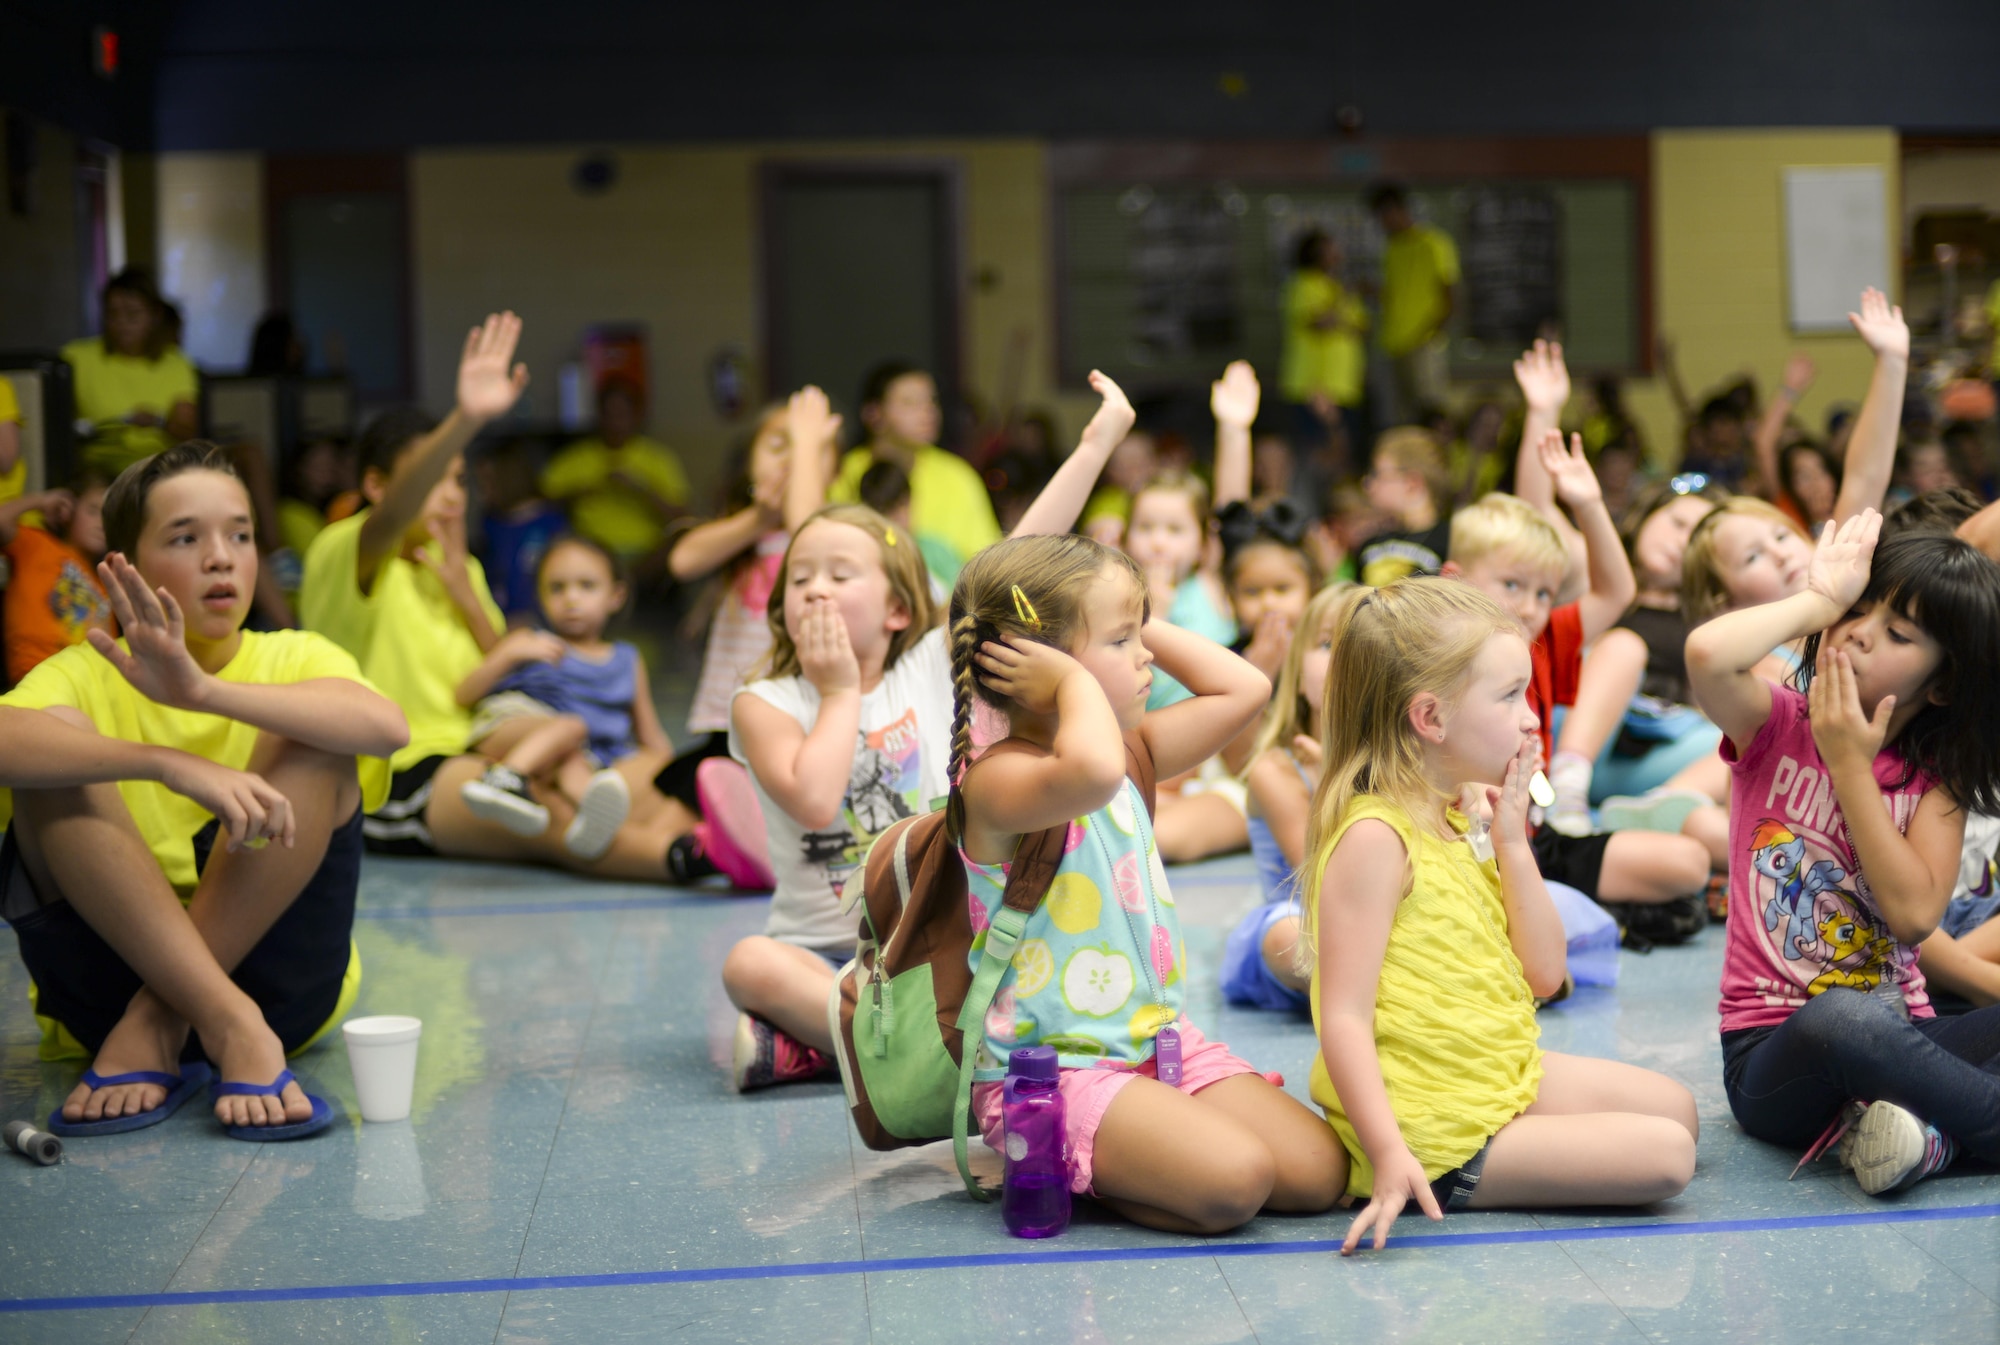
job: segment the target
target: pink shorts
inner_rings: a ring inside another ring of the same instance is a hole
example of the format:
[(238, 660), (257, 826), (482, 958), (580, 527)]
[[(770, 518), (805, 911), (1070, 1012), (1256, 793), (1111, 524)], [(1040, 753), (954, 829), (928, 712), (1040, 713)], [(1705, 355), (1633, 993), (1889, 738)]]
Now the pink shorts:
[[(1058, 1084), (1065, 1103), (1065, 1121), (1072, 1168), (1072, 1192), (1092, 1195), (1094, 1135), (1117, 1092), (1136, 1077), (1157, 1078), (1155, 1062), (1149, 1060), (1134, 1068), (1062, 1069)], [(1225, 1045), (1209, 1041), (1183, 1017), (1177, 1023), (1182, 1045), (1182, 1079), (1178, 1090), (1191, 1095), (1234, 1075), (1260, 1073), (1252, 1065), (1231, 1053)], [(972, 1094), (972, 1115), (989, 1147), (1004, 1154), (1004, 1131), (1001, 1082), (975, 1084)]]

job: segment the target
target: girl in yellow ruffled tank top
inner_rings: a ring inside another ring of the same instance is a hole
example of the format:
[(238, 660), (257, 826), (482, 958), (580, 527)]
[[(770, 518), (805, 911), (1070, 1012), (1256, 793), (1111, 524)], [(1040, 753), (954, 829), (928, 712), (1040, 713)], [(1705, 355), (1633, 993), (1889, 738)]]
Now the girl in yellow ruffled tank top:
[(1526, 819), (1539, 722), (1524, 698), (1532, 662), (1516, 621), (1482, 593), (1454, 578), (1410, 578), (1383, 587), (1348, 609), (1336, 629), (1325, 709), (1324, 771), (1314, 798), (1304, 896), (1305, 957), (1311, 960), (1311, 1011), (1321, 1047), (1310, 1088), (1351, 1159), (1348, 1196), (1368, 1202), (1347, 1233), (1342, 1252), (1351, 1252), (1372, 1227), (1378, 1249), (1408, 1200), (1433, 1219), (1462, 1208), (1646, 1204), (1674, 1197), (1693, 1176), (1697, 1118), (1689, 1090), (1662, 1075), (1626, 1064), (1541, 1051), (1533, 997), (1554, 993), (1565, 976), (1565, 935), (1528, 846)]

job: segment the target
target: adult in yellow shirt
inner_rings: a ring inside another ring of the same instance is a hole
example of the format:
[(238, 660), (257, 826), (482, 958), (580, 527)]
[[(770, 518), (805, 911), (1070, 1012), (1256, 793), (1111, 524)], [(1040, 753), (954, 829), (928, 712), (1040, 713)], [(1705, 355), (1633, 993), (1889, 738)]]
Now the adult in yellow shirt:
[(570, 444), (554, 456), (539, 478), (543, 496), (566, 506), (573, 530), (603, 546), (632, 567), (661, 550), (669, 523), (685, 510), (690, 488), (683, 466), (673, 451), (642, 433), (643, 413), (637, 388), (624, 380), (611, 380), (600, 390), (598, 434)]
[(1294, 407), (1294, 447), (1303, 452), (1327, 442), (1335, 419), (1340, 420), (1346, 432), (1348, 455), (1363, 451), (1361, 409), (1365, 390), (1366, 354), (1363, 338), (1369, 323), (1364, 303), (1341, 283), (1342, 255), (1337, 240), (1316, 229), (1300, 240), (1284, 302), (1284, 341), (1280, 378), (1281, 395)]
[(11, 380), (0, 374), (0, 504), (17, 498), (25, 491), (26, 465), (22, 440), (23, 418)]
[(410, 741), (391, 759), (394, 775), (385, 801), (363, 820), (364, 841), (375, 853), (532, 861), (630, 881), (666, 880), (664, 845), (694, 825), (691, 813), (662, 840), (659, 810), (680, 808), (651, 791), (651, 779), (660, 764), (640, 753), (617, 764), (633, 793), (632, 813), (603, 858), (585, 864), (561, 842), (575, 808), (553, 790), (536, 793), (552, 812), (548, 828), (539, 836), (521, 837), (470, 813), (460, 791), (492, 763), (467, 751), (473, 713), (459, 695), (467, 677), (501, 647), (503, 620), (477, 560), (465, 552), (463, 451), (482, 426), (510, 409), (528, 380), (525, 367), (511, 364), (521, 320), (509, 313), (491, 316), (469, 338), (458, 372), (456, 407), (441, 424), (414, 410), (385, 412), (364, 430), (361, 439), (363, 511), (327, 525), (307, 548), (300, 597), (301, 621), (353, 653), (365, 674), (402, 708), (410, 723)]
[(387, 757), (408, 740), (404, 717), (333, 643), (307, 632), (245, 633), (258, 564), (250, 497), (221, 448), (190, 441), (123, 475), (106, 498), (107, 578), (124, 639), (99, 631), (41, 663), (0, 701), (0, 785), (12, 790), (13, 824), (0, 851), (0, 892), (33, 983), (45, 1057), (94, 1056), (93, 1065), (49, 1122), (58, 1134), (96, 1134), (160, 1122), (194, 1091), (219, 1072), (214, 1112), (232, 1137), (254, 1141), (299, 1138), (331, 1123), (332, 1108), (301, 1090), (284, 1059), (323, 1034), (351, 1003), (360, 976), (350, 937), (359, 875), (361, 814), (387, 791)]
[(927, 543), (925, 554), (956, 558), (950, 574), (940, 570), (935, 577), (948, 588), (955, 580), (959, 568), (980, 550), (1002, 538), (989, 491), (977, 470), (963, 459), (934, 445), (942, 423), (935, 382), (927, 372), (904, 363), (887, 363), (873, 370), (864, 385), (859, 413), (869, 441), (843, 455), (838, 474), (829, 491), (829, 499), (840, 504), (860, 501), (860, 480), (879, 458), (903, 469), (910, 486), (910, 530)]
[(163, 304), (145, 273), (129, 267), (107, 282), (102, 299), (102, 336), (77, 339), (63, 346), (60, 354), (73, 368), (76, 415), (93, 426), (84, 457), (113, 475), (140, 459), (191, 437), (197, 432), (198, 377), (192, 364), (168, 338)]
[(1386, 233), (1379, 329), (1379, 343), (1391, 363), (1398, 401), (1397, 423), (1414, 423), (1424, 411), (1444, 406), (1447, 392), (1449, 350), (1446, 326), (1455, 308), (1461, 267), (1454, 242), (1442, 229), (1415, 221), (1402, 187), (1384, 183), (1371, 195), (1371, 206)]

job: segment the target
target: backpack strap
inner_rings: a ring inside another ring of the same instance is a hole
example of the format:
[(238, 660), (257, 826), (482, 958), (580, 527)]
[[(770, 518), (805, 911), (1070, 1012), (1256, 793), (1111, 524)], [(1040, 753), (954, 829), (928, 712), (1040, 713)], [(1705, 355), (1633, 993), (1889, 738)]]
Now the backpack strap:
[(970, 1173), (968, 1148), (971, 1093), (984, 1018), (1009, 967), (1026, 922), (1044, 899), (1061, 859), (1070, 823), (1066, 823), (1020, 838), (1010, 868), (1001, 908), (995, 912), (985, 934), (980, 964), (962, 1002), (956, 1026), (960, 1034), (960, 1062), (952, 1132), (954, 1159), (968, 1193), (981, 1202), (991, 1199)]

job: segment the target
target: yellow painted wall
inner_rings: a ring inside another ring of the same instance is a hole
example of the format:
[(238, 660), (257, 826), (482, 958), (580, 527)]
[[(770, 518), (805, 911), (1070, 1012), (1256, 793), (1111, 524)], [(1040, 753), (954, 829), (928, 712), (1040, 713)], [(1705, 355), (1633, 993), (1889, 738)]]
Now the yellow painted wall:
[[(524, 317), (524, 356), (534, 377), (527, 414), (537, 422), (555, 419), (557, 368), (576, 355), (582, 329), (595, 322), (638, 321), (650, 328), (651, 429), (684, 456), (702, 499), (717, 481), (728, 446), (744, 426), (724, 422), (711, 407), (704, 380), (711, 355), (727, 345), (759, 357), (758, 166), (768, 160), (909, 157), (956, 157), (965, 171), (964, 372), (970, 389), (988, 402), (996, 395), (1009, 333), (1025, 325), (1034, 336), (1023, 394), (1030, 403), (1047, 403), (1052, 372), (1046, 175), (1042, 145), (1029, 141), (908, 141), (619, 148), (617, 185), (599, 197), (573, 192), (567, 178), (581, 148), (421, 151), (411, 161), (419, 391), (424, 404), (442, 410), (449, 402), (457, 351), (469, 326), (491, 308), (512, 307)], [(990, 288), (971, 282), (990, 271)]]
[[(1879, 165), (1886, 171), (1889, 256), (1884, 258), (1884, 275), (1901, 276), (1893, 248), (1900, 233), (1898, 143), (1892, 129), (1663, 131), (1653, 137), (1654, 173), (1653, 229), (1656, 325), (1675, 340), (1683, 381), (1694, 399), (1746, 368), (1766, 392), (1777, 385), (1787, 354), (1801, 349), (1817, 360), (1820, 378), (1799, 411), (1807, 425), (1821, 426), (1829, 403), (1861, 400), (1872, 367), (1866, 347), (1852, 334), (1796, 336), (1789, 329), (1786, 310), (1782, 172), (1788, 166)], [(1634, 381), (1629, 404), (1658, 452), (1678, 450), (1678, 419), (1659, 380)]]

